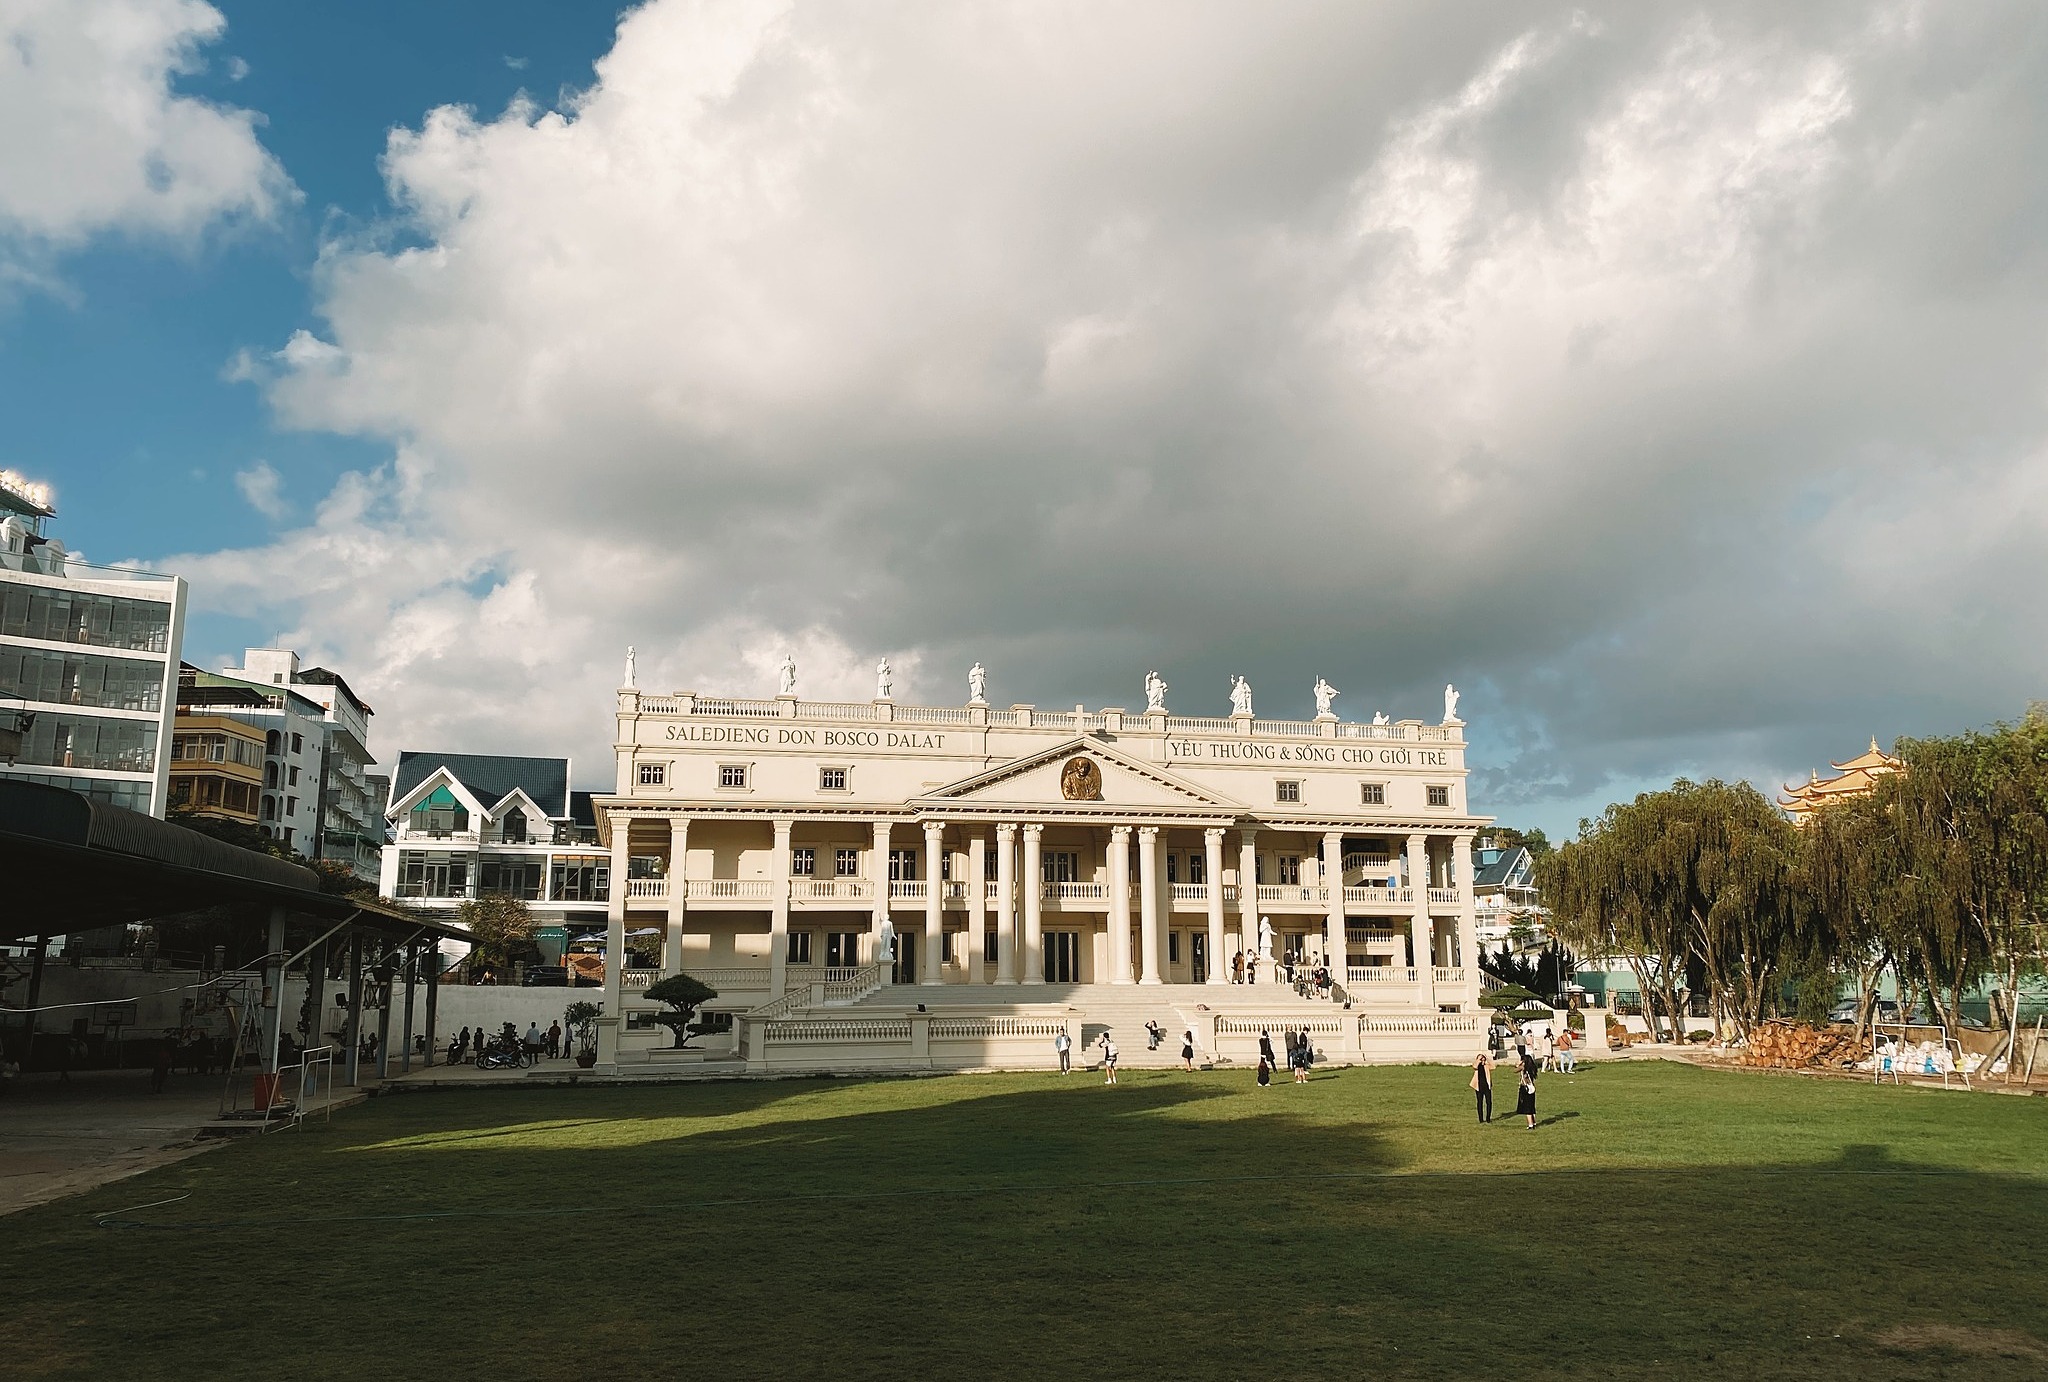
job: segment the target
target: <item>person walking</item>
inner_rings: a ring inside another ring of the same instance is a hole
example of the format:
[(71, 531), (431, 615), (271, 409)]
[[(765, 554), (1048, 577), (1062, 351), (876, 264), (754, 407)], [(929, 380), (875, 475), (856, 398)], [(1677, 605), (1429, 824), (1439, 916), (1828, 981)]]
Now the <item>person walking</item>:
[(1071, 1037), (1063, 1027), (1056, 1035), (1053, 1043), (1056, 1051), (1060, 1073), (1064, 1075), (1071, 1071)]
[(1491, 1079), (1492, 1062), (1489, 1053), (1482, 1051), (1474, 1059), (1472, 1076), (1469, 1087), (1475, 1092), (1477, 1117), (1480, 1125), (1492, 1122), (1493, 1098)]
[(1576, 1065), (1576, 1052), (1580, 1039), (1574, 1037), (1568, 1027), (1560, 1035), (1558, 1041), (1558, 1067), (1561, 1073), (1575, 1073)]
[(1266, 1065), (1269, 1071), (1277, 1067), (1277, 1061), (1269, 1031), (1261, 1030), (1259, 1038), (1259, 1046), (1260, 1058)]
[(1527, 1116), (1527, 1128), (1532, 1131), (1536, 1125), (1537, 1102), (1536, 1089), (1540, 1065), (1535, 1057), (1531, 1056), (1524, 1060), (1521, 1067), (1518, 1097), (1515, 1114)]
[(1555, 1045), (1551, 1028), (1546, 1024), (1540, 1031), (1538, 1038), (1538, 1047), (1541, 1058), (1540, 1070), (1548, 1072), (1555, 1069)]
[(1117, 1072), (1118, 1050), (1106, 1030), (1100, 1037), (1100, 1045), (1104, 1068), (1106, 1073), (1105, 1084), (1117, 1084)]
[(1181, 1054), (1186, 1072), (1192, 1072), (1194, 1055), (1194, 1038), (1192, 1029), (1187, 1029), (1184, 1033)]

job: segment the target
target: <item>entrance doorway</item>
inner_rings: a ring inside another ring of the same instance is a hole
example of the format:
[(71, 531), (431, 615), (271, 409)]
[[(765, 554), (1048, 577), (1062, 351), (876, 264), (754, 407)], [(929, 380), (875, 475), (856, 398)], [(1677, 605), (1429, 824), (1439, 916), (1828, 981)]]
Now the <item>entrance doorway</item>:
[(918, 981), (917, 962), (917, 946), (919, 934), (913, 931), (897, 931), (894, 938), (895, 958), (892, 974), (892, 982), (899, 984), (913, 984)]
[(1044, 935), (1044, 980), (1050, 983), (1079, 983), (1080, 964), (1079, 959), (1079, 933), (1071, 931), (1046, 931)]
[(1198, 984), (1206, 983), (1208, 976), (1207, 934), (1203, 932), (1195, 932), (1190, 934), (1190, 949), (1192, 965), (1192, 982)]

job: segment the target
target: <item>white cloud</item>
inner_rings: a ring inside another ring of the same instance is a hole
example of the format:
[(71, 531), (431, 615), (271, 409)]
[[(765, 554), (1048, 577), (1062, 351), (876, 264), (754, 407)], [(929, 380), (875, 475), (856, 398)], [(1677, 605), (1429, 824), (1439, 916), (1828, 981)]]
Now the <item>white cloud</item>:
[(282, 494), (282, 478), (276, 470), (265, 461), (260, 460), (248, 468), (236, 473), (235, 483), (245, 501), (260, 514), (275, 521), (285, 519), (290, 514), (290, 506)]
[(24, 276), (46, 255), (108, 231), (186, 240), (226, 218), (267, 219), (294, 192), (285, 174), (256, 138), (257, 115), (174, 91), (174, 78), (197, 67), (200, 50), (221, 38), (226, 24), (219, 12), (198, 0), (5, 0), (0, 3), (0, 271), (12, 261)]
[[(293, 424), (390, 438), (398, 459), (272, 547), (198, 562), (198, 598), (275, 612), (367, 684), (385, 747), (569, 749), (601, 765), (623, 645), (640, 647), (643, 686), (768, 693), (783, 648), (796, 646), (809, 694), (864, 697), (885, 651), (904, 694), (957, 698), (967, 662), (986, 661), (998, 699), (1133, 704), (1144, 668), (1158, 666), (1187, 714), (1220, 709), (1229, 670), (1250, 670), (1267, 713), (1305, 712), (1311, 678), (1326, 673), (1360, 706), (1421, 714), (1447, 678), (1465, 683), (1492, 799), (1515, 811), (1696, 763), (1805, 763), (1815, 742), (1930, 728), (2011, 708), (2045, 672), (2040, 546), (1986, 530), (1968, 495), (2039, 505), (2042, 243), (2026, 209), (2048, 192), (2039, 56), (2007, 34), (2024, 14), (1817, 8), (1798, 17), (1632, 5), (1591, 21), (1570, 10), (1246, 12), (1227, 5), (968, 7), (910, 13), (664, 0), (629, 13), (592, 89), (557, 111), (519, 104), (494, 121), (446, 107), (392, 136), (384, 168), (408, 234), (330, 244), (321, 263), (321, 322), (243, 366)], [(1896, 589), (1927, 610), (1979, 602), (1976, 637), (1900, 620)], [(1896, 527), (1932, 467), (1953, 467), (1958, 486)], [(1861, 532), (1905, 548), (1879, 582)], [(1997, 177), (1960, 176), (1957, 148)]]

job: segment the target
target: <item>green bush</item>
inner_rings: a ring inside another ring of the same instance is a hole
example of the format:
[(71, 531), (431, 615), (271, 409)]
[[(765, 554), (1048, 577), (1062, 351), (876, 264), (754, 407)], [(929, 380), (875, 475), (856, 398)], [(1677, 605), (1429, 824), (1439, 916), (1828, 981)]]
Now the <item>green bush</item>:
[(1540, 996), (1521, 986), (1512, 984), (1505, 984), (1499, 988), (1481, 996), (1479, 1001), (1483, 1007), (1499, 1010), (1513, 1009), (1527, 1002), (1543, 1002)]
[(1704, 1044), (1713, 1040), (1713, 1033), (1703, 1030), (1692, 1030), (1687, 1036), (1688, 1041), (1695, 1044)]
[(1586, 1029), (1586, 1020), (1584, 1015), (1581, 1011), (1574, 1009), (1569, 1012), (1566, 1019), (1568, 1028), (1573, 1031), (1582, 1032)]

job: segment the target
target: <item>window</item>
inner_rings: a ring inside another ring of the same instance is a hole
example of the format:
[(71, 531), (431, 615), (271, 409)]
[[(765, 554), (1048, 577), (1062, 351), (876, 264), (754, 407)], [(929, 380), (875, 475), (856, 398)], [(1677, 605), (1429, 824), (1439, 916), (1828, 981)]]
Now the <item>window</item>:
[(279, 731), (271, 730), (266, 733), (266, 752), (270, 754), (276, 754), (280, 752), (282, 737)]
[(1301, 782), (1297, 780), (1278, 780), (1276, 784), (1276, 801), (1283, 804), (1299, 804), (1301, 800)]
[(1206, 883), (1206, 855), (1191, 852), (1188, 857), (1188, 883), (1199, 885)]
[(946, 930), (941, 932), (941, 963), (952, 963), (954, 959), (956, 937), (962, 934), (951, 930)]
[(1448, 807), (1450, 803), (1450, 787), (1443, 785), (1429, 785), (1427, 789), (1427, 804), (1431, 807)]
[(27, 700), (91, 707), (152, 711), (160, 709), (164, 670), (161, 664), (124, 659), (11, 647), (0, 650), (0, 695)]
[(288, 779), (287, 785), (295, 786), (299, 784), (300, 767), (294, 765), (289, 768)]
[(262, 800), (261, 811), (261, 818), (267, 821), (275, 818), (275, 799), (267, 796)]
[(793, 931), (787, 934), (788, 947), (787, 954), (787, 963), (806, 965), (811, 964), (812, 946), (812, 933), (808, 931)]
[(826, 947), (826, 965), (832, 968), (848, 968), (859, 965), (859, 952), (860, 932), (833, 932), (827, 934)]
[(835, 852), (835, 877), (857, 877), (859, 872), (859, 856), (857, 848), (838, 848)]
[(468, 894), (469, 862), (466, 857), (441, 854), (407, 852), (402, 854), (399, 881), (399, 897), (460, 897)]
[(847, 769), (843, 767), (821, 767), (820, 773), (819, 791), (845, 791), (847, 787)]
[(171, 606), (168, 601), (145, 601), (11, 583), (0, 590), (0, 634), (46, 641), (162, 653), (167, 650)]
[(551, 871), (550, 898), (557, 901), (604, 901), (608, 899), (609, 860), (601, 856), (559, 856), (553, 864)]
[(1168, 936), (1168, 958), (1169, 964), (1179, 962), (1179, 939), (1180, 933), (1169, 929)]
[(1361, 804), (1368, 806), (1385, 806), (1385, 784), (1377, 782), (1361, 783)]
[(1041, 855), (1041, 871), (1042, 881), (1048, 883), (1066, 883), (1079, 881), (1079, 853), (1070, 851), (1048, 851)]
[(526, 843), (528, 836), (528, 823), (524, 812), (516, 807), (507, 812), (500, 824), (500, 837), (503, 842), (521, 844)]
[(545, 856), (498, 857), (487, 854), (479, 862), (477, 890), (479, 894), (500, 894), (531, 901), (540, 899), (542, 883), (547, 872)]
[(744, 765), (728, 765), (719, 766), (719, 788), (724, 789), (743, 790), (749, 787), (749, 768)]
[(1165, 864), (1166, 880), (1169, 886), (1178, 882), (1178, 865), (1179, 857), (1176, 853), (1168, 852), (1165, 856)]
[(1299, 886), (1301, 857), (1292, 855), (1275, 856), (1278, 872), (1277, 883), (1283, 886)]
[(914, 849), (890, 849), (889, 854), (889, 881), (914, 881), (918, 879), (918, 852)]
[(792, 850), (791, 873), (793, 877), (810, 877), (815, 875), (815, 849), (811, 847), (797, 847)]
[(999, 960), (999, 934), (995, 927), (991, 926), (984, 930), (983, 958), (984, 963), (992, 965), (997, 964)]
[(287, 796), (286, 801), (285, 815), (289, 816), (295, 816), (297, 800), (295, 796)]
[[(155, 769), (157, 723), (98, 719), (40, 711), (25, 735), (17, 760), (21, 766), (98, 769), (132, 772), (151, 772)], [(252, 743), (256, 763), (261, 764), (260, 744)], [(221, 756), (213, 761), (226, 761), (226, 744), (223, 740)]]
[(641, 763), (638, 769), (638, 784), (642, 786), (663, 786), (666, 781), (666, 763)]
[(428, 797), (413, 808), (409, 814), (410, 830), (431, 835), (447, 835), (469, 829), (469, 813), (445, 786), (436, 788)]
[(292, 745), (292, 754), (297, 755), (303, 753), (303, 736), (299, 733), (293, 733), (291, 737)]

